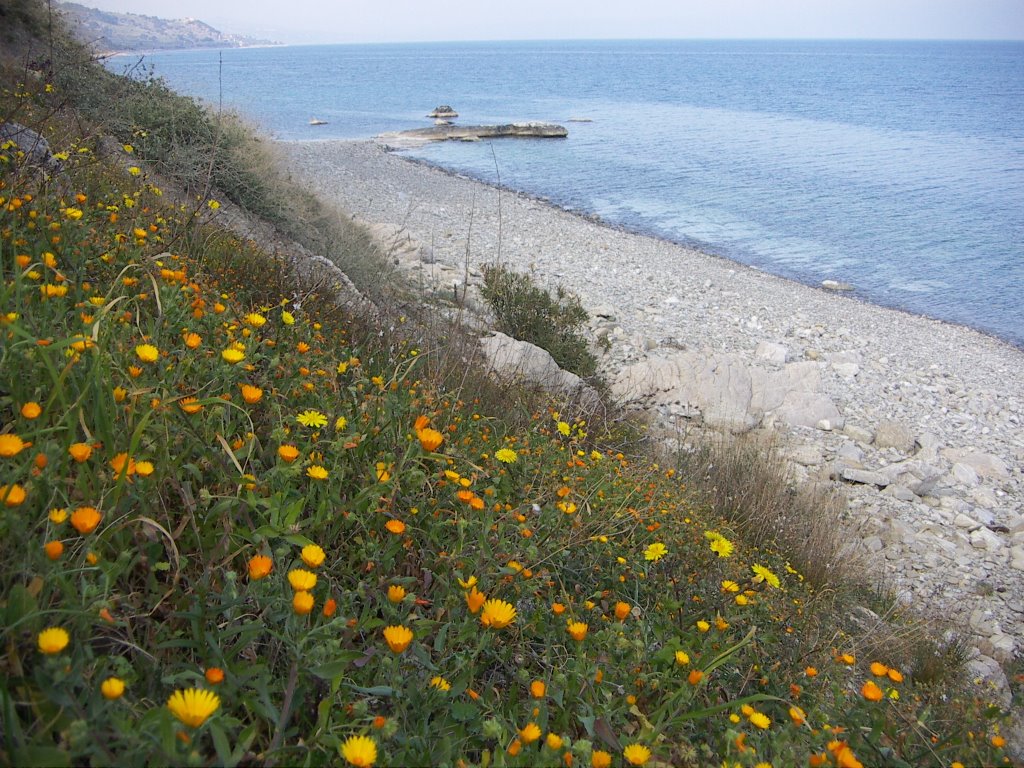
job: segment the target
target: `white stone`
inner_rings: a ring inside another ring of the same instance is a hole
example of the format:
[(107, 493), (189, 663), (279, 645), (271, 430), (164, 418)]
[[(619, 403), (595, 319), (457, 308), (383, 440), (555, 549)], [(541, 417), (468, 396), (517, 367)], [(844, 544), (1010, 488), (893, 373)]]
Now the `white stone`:
[(995, 533), (984, 527), (980, 527), (970, 533), (970, 541), (973, 548), (986, 550), (992, 552), (996, 552), (1003, 548), (1004, 544), (1001, 538)]

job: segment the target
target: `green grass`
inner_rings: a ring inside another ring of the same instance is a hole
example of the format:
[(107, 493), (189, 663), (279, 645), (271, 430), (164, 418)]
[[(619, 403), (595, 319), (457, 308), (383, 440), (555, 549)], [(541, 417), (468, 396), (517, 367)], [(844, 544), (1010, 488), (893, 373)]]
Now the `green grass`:
[[(880, 642), (874, 650), (844, 622), (841, 590), (804, 572), (775, 540), (745, 532), (748, 522), (681, 484), (678, 472), (610, 440), (602, 426), (558, 413), (557, 406), (494, 391), (444, 346), (418, 335), (418, 321), (396, 312), (382, 325), (346, 314), (325, 294), (300, 284), (283, 262), (173, 204), (145, 163), (136, 176), (97, 157), (96, 126), (71, 109), (72, 95), (8, 69), (0, 111), (40, 130), (67, 159), (67, 178), (47, 180), (25, 167), (16, 146), (0, 148), (0, 491), (0, 613), (4, 617), (0, 650), (0, 761), (11, 764), (339, 764), (375, 753), (378, 765), (623, 765), (628, 757), (652, 765), (988, 765), (1002, 763), (999, 710), (946, 677), (925, 685)], [(194, 689), (215, 694), (216, 708), (168, 706), (176, 692)], [(409, 645), (390, 647), (388, 626), (409, 629)], [(296, 290), (309, 292), (299, 310), (290, 301)]]

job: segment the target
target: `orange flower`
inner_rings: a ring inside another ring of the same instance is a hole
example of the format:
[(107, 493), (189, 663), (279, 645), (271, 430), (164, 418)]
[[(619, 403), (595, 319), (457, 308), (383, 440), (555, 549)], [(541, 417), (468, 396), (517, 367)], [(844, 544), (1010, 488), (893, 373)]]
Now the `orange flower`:
[(425, 451), (430, 452), (436, 451), (443, 441), (444, 437), (441, 432), (430, 428), (425, 428), (417, 431), (417, 436), (422, 447)]
[(68, 451), (75, 462), (80, 463), (87, 461), (90, 457), (93, 449), (91, 444), (78, 442), (69, 446)]
[(562, 615), (566, 609), (564, 605), (556, 602), (552, 604), (551, 608), (553, 613), (556, 615)]
[(413, 639), (413, 634), (411, 630), (403, 626), (400, 625), (396, 626), (388, 626), (383, 631), (384, 637), (391, 651), (397, 654), (404, 652), (409, 646)]
[(263, 396), (264, 392), (261, 388), (247, 384), (242, 384), (240, 387), (243, 400), (248, 404), (254, 404), (260, 401)]
[(546, 692), (546, 686), (544, 682), (540, 680), (533, 680), (530, 685), (530, 690), (532, 698), (543, 698)]
[(396, 519), (391, 519), (385, 524), (385, 528), (390, 532), (396, 535), (400, 535), (405, 532), (406, 526), (404, 522)]
[(285, 463), (292, 463), (299, 455), (299, 451), (295, 446), (288, 444), (282, 444), (277, 450), (278, 455)]
[(471, 614), (475, 614), (480, 610), (486, 599), (486, 595), (473, 586), (470, 590), (466, 592), (465, 597), (468, 608)]
[(426, 428), (429, 424), (429, 419), (426, 415), (422, 415), (418, 416), (414, 424), (414, 430), (418, 432)]
[(620, 621), (624, 621), (629, 615), (631, 611), (631, 607), (628, 603), (621, 601), (615, 603), (614, 611), (616, 618)]
[(202, 337), (198, 334), (193, 332), (189, 332), (184, 334), (183, 340), (186, 347), (190, 349), (196, 349), (202, 344)]
[(272, 559), (268, 556), (264, 555), (255, 555), (248, 561), (248, 571), (250, 580), (259, 580), (267, 576), (272, 571), (273, 565)]
[(179, 407), (186, 413), (191, 415), (197, 413), (202, 410), (204, 406), (200, 403), (196, 397), (185, 397), (179, 403)]
[(58, 560), (61, 556), (64, 550), (64, 544), (59, 540), (53, 540), (44, 544), (44, 550), (47, 557), (52, 561)]
[(325, 618), (331, 618), (335, 614), (337, 610), (337, 601), (333, 598), (329, 598), (325, 603), (322, 612)]
[(887, 675), (889, 668), (885, 665), (876, 661), (871, 663), (870, 668), (872, 674), (879, 677), (883, 677)]
[(31, 401), (25, 403), (20, 410), (21, 415), (28, 420), (33, 420), (39, 417), (42, 411), (41, 407), (37, 402)]
[(313, 609), (315, 601), (313, 596), (309, 591), (300, 590), (295, 593), (293, 597), (293, 610), (296, 615), (308, 615)]
[(212, 685), (217, 685), (223, 682), (225, 678), (225, 674), (222, 668), (216, 667), (210, 667), (205, 670), (204, 674), (206, 681)]
[(110, 462), (110, 466), (114, 471), (116, 476), (119, 477), (123, 474), (129, 477), (136, 473), (136, 463), (134, 459), (128, 457), (127, 453), (121, 452), (116, 455)]
[(71, 515), (70, 520), (71, 525), (82, 535), (87, 535), (95, 530), (102, 518), (100, 512), (94, 508), (89, 506), (78, 507)]
[(862, 687), (861, 691), (862, 695), (866, 700), (875, 702), (879, 701), (884, 697), (884, 693), (874, 681), (868, 680)]
[(704, 676), (704, 672), (702, 670), (694, 669), (689, 672), (688, 679), (689, 684), (695, 686), (700, 683)]
[(14, 484), (0, 486), (0, 499), (6, 507), (15, 507), (23, 503), (26, 497), (26, 493), (23, 487), (16, 483)]

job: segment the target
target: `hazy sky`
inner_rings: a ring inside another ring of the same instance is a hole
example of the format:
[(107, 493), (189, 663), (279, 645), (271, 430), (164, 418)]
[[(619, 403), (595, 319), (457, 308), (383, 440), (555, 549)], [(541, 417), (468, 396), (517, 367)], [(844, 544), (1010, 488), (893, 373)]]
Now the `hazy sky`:
[(1024, 39), (1024, 0), (631, 0), (622, 3), (605, 0), (358, 0), (118, 0), (76, 0), (95, 8), (174, 18), (195, 17), (223, 31), (262, 36), (292, 44), (475, 40), (625, 38), (829, 38)]

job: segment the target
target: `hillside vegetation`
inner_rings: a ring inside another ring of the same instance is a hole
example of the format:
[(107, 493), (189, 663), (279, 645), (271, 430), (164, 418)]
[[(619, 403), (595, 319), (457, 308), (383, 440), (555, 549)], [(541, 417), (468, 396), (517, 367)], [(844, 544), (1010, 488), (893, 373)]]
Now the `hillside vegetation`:
[[(286, 259), (217, 225), (229, 200), (263, 214), (294, 238), (344, 264), (366, 265), (362, 284), (372, 283), (373, 248), (323, 204), (254, 169), (256, 139), (152, 82), (124, 83), (98, 69), (65, 37), (43, 38), (42, 9), (26, 3), (25, 38), (41, 42), (3, 66), (0, 119), (41, 132), (62, 168), (39, 169), (24, 134), (0, 144), (0, 405), (0, 616), (0, 762), (16, 765), (135, 765), (820, 766), (996, 765), (1006, 762), (1001, 711), (954, 674), (955, 652), (894, 611), (865, 627), (850, 620), (871, 597), (849, 580), (840, 546), (799, 549), (821, 506), (774, 510), (775, 527), (756, 516), (774, 470), (741, 453), (696, 465), (655, 464), (615, 421), (571, 413), (528, 392), (499, 390), (477, 371), (454, 331), (441, 333), (379, 291), (380, 315), (356, 318), (338, 306), (325, 282), (302, 280)], [(711, 497), (679, 481), (695, 465), (694, 482), (735, 483)]]

